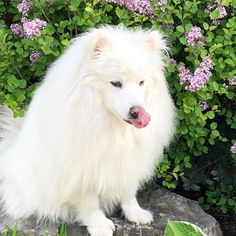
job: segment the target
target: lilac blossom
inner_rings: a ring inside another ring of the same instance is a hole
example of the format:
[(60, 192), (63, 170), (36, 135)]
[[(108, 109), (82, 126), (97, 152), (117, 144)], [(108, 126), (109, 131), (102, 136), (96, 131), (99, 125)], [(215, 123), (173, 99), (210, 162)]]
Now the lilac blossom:
[(22, 18), (23, 28), (24, 35), (27, 39), (31, 39), (32, 40), (36, 38), (41, 35), (41, 30), (45, 28), (46, 24), (46, 22), (41, 20), (37, 18), (30, 20), (25, 17)]
[(234, 78), (226, 79), (224, 83), (223, 82), (223, 87), (227, 89), (230, 85), (235, 86), (236, 86), (236, 76), (232, 77)]
[[(121, 6), (123, 6), (130, 10), (139, 14), (143, 14), (148, 16), (152, 16), (154, 12), (152, 8), (151, 9), (151, 4), (152, 0), (108, 0), (106, 1), (111, 2)], [(157, 0), (156, 2), (157, 6), (161, 7), (162, 12), (164, 10), (162, 6), (167, 3), (167, 0)]]
[(111, 2), (121, 6), (123, 6), (130, 10), (134, 12), (136, 12), (140, 14), (151, 15), (153, 14), (153, 11), (150, 5), (150, 0), (108, 0), (108, 2)]
[(168, 28), (174, 30), (175, 29), (175, 25), (174, 24), (170, 24), (169, 23)]
[(182, 66), (178, 68), (179, 74), (180, 72), (179, 78), (180, 76), (180, 84), (183, 85), (188, 82), (190, 81), (191, 77), (189, 70), (185, 68), (187, 67), (184, 66)]
[(227, 12), (225, 7), (221, 4), (216, 3), (209, 5), (208, 6), (206, 10), (207, 13), (212, 14), (210, 13), (216, 10), (220, 11), (219, 12), (219, 17), (215, 19), (214, 20), (210, 14), (210, 17), (212, 19), (212, 23), (216, 25), (219, 25), (221, 23), (221, 19), (225, 18), (227, 16)]
[(204, 87), (206, 83), (209, 79), (212, 74), (211, 71), (212, 67), (213, 68), (210, 57), (208, 56), (206, 57), (205, 57), (200, 65), (194, 72), (194, 74), (190, 74), (189, 70), (184, 67), (186, 66), (180, 66), (182, 67), (178, 68), (180, 80), (180, 84), (183, 85), (187, 84), (185, 87), (185, 89), (191, 91), (191, 92), (195, 92), (199, 90)]
[(234, 76), (234, 77), (228, 80), (228, 82), (231, 86), (232, 85), (236, 86), (236, 76)]
[(223, 83), (223, 86), (226, 90), (228, 87), (228, 83)]
[(10, 28), (14, 35), (18, 37), (23, 37), (23, 29), (21, 25), (17, 24), (11, 24)]
[(157, 0), (157, 5), (160, 6), (167, 4), (167, 0)]
[(201, 105), (202, 111), (203, 111), (207, 110), (209, 107), (208, 103), (206, 101), (202, 100), (200, 101), (199, 102), (200, 107)]
[(219, 8), (220, 15), (219, 19), (221, 19), (225, 17), (226, 15), (227, 17), (227, 12), (224, 6), (223, 5), (219, 5), (218, 10)]
[(32, 64), (36, 63), (39, 57), (40, 57), (40, 53), (37, 51), (32, 51), (29, 57), (30, 60)]
[(204, 45), (204, 38), (202, 34), (201, 33), (201, 28), (196, 26), (194, 26), (190, 31), (186, 33), (185, 37), (189, 45), (194, 46), (198, 43), (200, 45)]
[(172, 65), (176, 66), (177, 64), (176, 60), (174, 58), (170, 58), (170, 61)]
[(23, 16), (27, 16), (28, 11), (33, 7), (33, 2), (30, 0), (24, 0), (19, 4), (18, 3), (17, 8), (20, 13), (22, 13)]
[(230, 151), (232, 153), (236, 153), (236, 143), (235, 143), (231, 146)]

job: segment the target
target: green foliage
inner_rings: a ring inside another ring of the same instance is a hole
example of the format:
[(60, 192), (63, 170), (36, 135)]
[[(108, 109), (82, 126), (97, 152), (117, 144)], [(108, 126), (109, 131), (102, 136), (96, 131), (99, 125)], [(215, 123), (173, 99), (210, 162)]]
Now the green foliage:
[[(0, 231), (0, 236), (14, 236), (21, 235), (21, 233), (17, 230), (17, 226), (16, 224), (14, 228), (9, 228), (11, 227), (6, 226), (6, 229), (1, 232)], [(67, 230), (67, 226), (63, 223), (61, 223), (58, 228), (57, 236), (68, 236)], [(44, 228), (43, 235), (45, 236), (49, 235), (47, 231), (47, 220), (45, 220), (44, 224)]]
[(67, 236), (68, 235), (67, 232), (67, 226), (63, 223), (62, 223), (59, 228), (58, 235), (59, 236)]
[(168, 221), (164, 234), (164, 236), (182, 236), (186, 235), (191, 236), (206, 236), (199, 227), (191, 223), (182, 221)]
[[(65, 49), (69, 45), (72, 38), (97, 25), (106, 24), (122, 25), (133, 28), (140, 27), (148, 29), (152, 28), (161, 30), (168, 38), (171, 48), (172, 57), (177, 61), (177, 65), (168, 64), (166, 74), (177, 109), (178, 126), (174, 144), (172, 144), (159, 167), (157, 167), (156, 174), (162, 184), (168, 188), (182, 187), (186, 190), (197, 190), (203, 206), (208, 208), (214, 205), (219, 206), (222, 211), (229, 210), (235, 210), (235, 203), (236, 169), (236, 156), (230, 152), (230, 146), (236, 141), (235, 85), (222, 86), (229, 78), (233, 78), (236, 74), (235, 35), (236, 30), (235, 1), (231, 0), (225, 0), (221, 1), (226, 8), (228, 15), (221, 21), (220, 25), (214, 25), (211, 20), (219, 18), (219, 10), (213, 10), (210, 14), (205, 11), (211, 1), (195, 0), (191, 1), (173, 0), (168, 0), (168, 4), (164, 5), (165, 12), (153, 2), (154, 16), (150, 17), (131, 12), (124, 7), (98, 0), (89, 1), (81, 0), (69, 0), (65, 1), (53, 0), (44, 0), (34, 1), (34, 6), (27, 16), (31, 19), (38, 18), (47, 22), (47, 26), (39, 37), (33, 40), (18, 38), (12, 34), (9, 26), (13, 23), (20, 23), (21, 16), (16, 7), (20, 0), (10, 0), (0, 4), (0, 12), (2, 16), (0, 22), (0, 103), (9, 106), (14, 112), (16, 116), (22, 116), (38, 84), (42, 79), (47, 68)], [(179, 82), (178, 68), (184, 64), (192, 72), (196, 69), (206, 55), (210, 56), (214, 65), (211, 77), (204, 88), (194, 93), (186, 90)], [(205, 39), (205, 44), (192, 46), (188, 45), (185, 34), (191, 30), (193, 26), (201, 27), (201, 32)], [(38, 51), (40, 56), (37, 62), (32, 64), (29, 59), (31, 51)], [(208, 103), (209, 108), (204, 111), (199, 103), (202, 99)], [(223, 186), (229, 186), (232, 190), (225, 194)], [(220, 200), (222, 196), (227, 196), (227, 201)]]
[(198, 202), (202, 205), (205, 210), (209, 210), (212, 205), (216, 205), (220, 210), (221, 212), (226, 213), (230, 210), (229, 209), (233, 211), (236, 215), (236, 197), (232, 197), (231, 194), (233, 190), (232, 185), (228, 185), (222, 184), (219, 186), (216, 187), (213, 185), (211, 183), (207, 191), (206, 192), (205, 196), (199, 197)]
[(17, 223), (14, 228), (11, 228), (7, 226), (5, 227), (6, 229), (2, 232), (0, 232), (0, 235), (3, 236), (17, 236)]

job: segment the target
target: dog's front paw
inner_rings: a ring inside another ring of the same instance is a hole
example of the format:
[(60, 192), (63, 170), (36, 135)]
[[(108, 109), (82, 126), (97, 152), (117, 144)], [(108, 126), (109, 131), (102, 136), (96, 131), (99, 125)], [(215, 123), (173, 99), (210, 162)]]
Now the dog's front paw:
[(125, 216), (129, 221), (134, 222), (137, 224), (151, 224), (152, 220), (153, 222), (153, 217), (152, 213), (148, 211), (141, 208), (140, 208), (135, 211), (130, 211), (125, 213)]
[(112, 236), (113, 234), (114, 229), (115, 231), (115, 227), (112, 221), (108, 219), (105, 219), (105, 220), (101, 222), (98, 224), (91, 225), (87, 227), (88, 231), (90, 235), (91, 236)]

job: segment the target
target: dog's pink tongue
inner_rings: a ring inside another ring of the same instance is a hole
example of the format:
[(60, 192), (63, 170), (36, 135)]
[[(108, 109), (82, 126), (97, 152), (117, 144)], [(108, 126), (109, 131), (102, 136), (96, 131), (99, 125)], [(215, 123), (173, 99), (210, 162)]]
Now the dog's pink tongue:
[(150, 121), (150, 116), (147, 112), (146, 113), (144, 109), (140, 109), (138, 112), (138, 117), (135, 119), (130, 119), (131, 124), (132, 124), (137, 128), (143, 128), (147, 126)]

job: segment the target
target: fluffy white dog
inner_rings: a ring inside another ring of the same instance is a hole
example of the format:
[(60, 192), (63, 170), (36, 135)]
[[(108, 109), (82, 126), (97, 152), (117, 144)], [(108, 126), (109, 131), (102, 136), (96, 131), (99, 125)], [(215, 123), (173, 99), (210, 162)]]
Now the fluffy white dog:
[(47, 72), (44, 81), (36, 92), (26, 114), (23, 119), (14, 119), (6, 109), (2, 117), (1, 128), (2, 134), (0, 160), (0, 195), (6, 213), (16, 219), (37, 215), (39, 218), (48, 217), (54, 219), (61, 218), (66, 221), (73, 220), (81, 222), (87, 227), (91, 236), (112, 236), (114, 229), (114, 224), (104, 214), (113, 206), (119, 203), (126, 218), (130, 221), (146, 225), (152, 221), (152, 214), (140, 207), (136, 199), (136, 191), (141, 183), (151, 177), (154, 169), (161, 157), (164, 147), (168, 145), (172, 136), (174, 128), (174, 107), (164, 75), (163, 51), (166, 47), (165, 42), (158, 31), (129, 30), (119, 27), (107, 27), (96, 28), (76, 39), (70, 47), (51, 67)]

